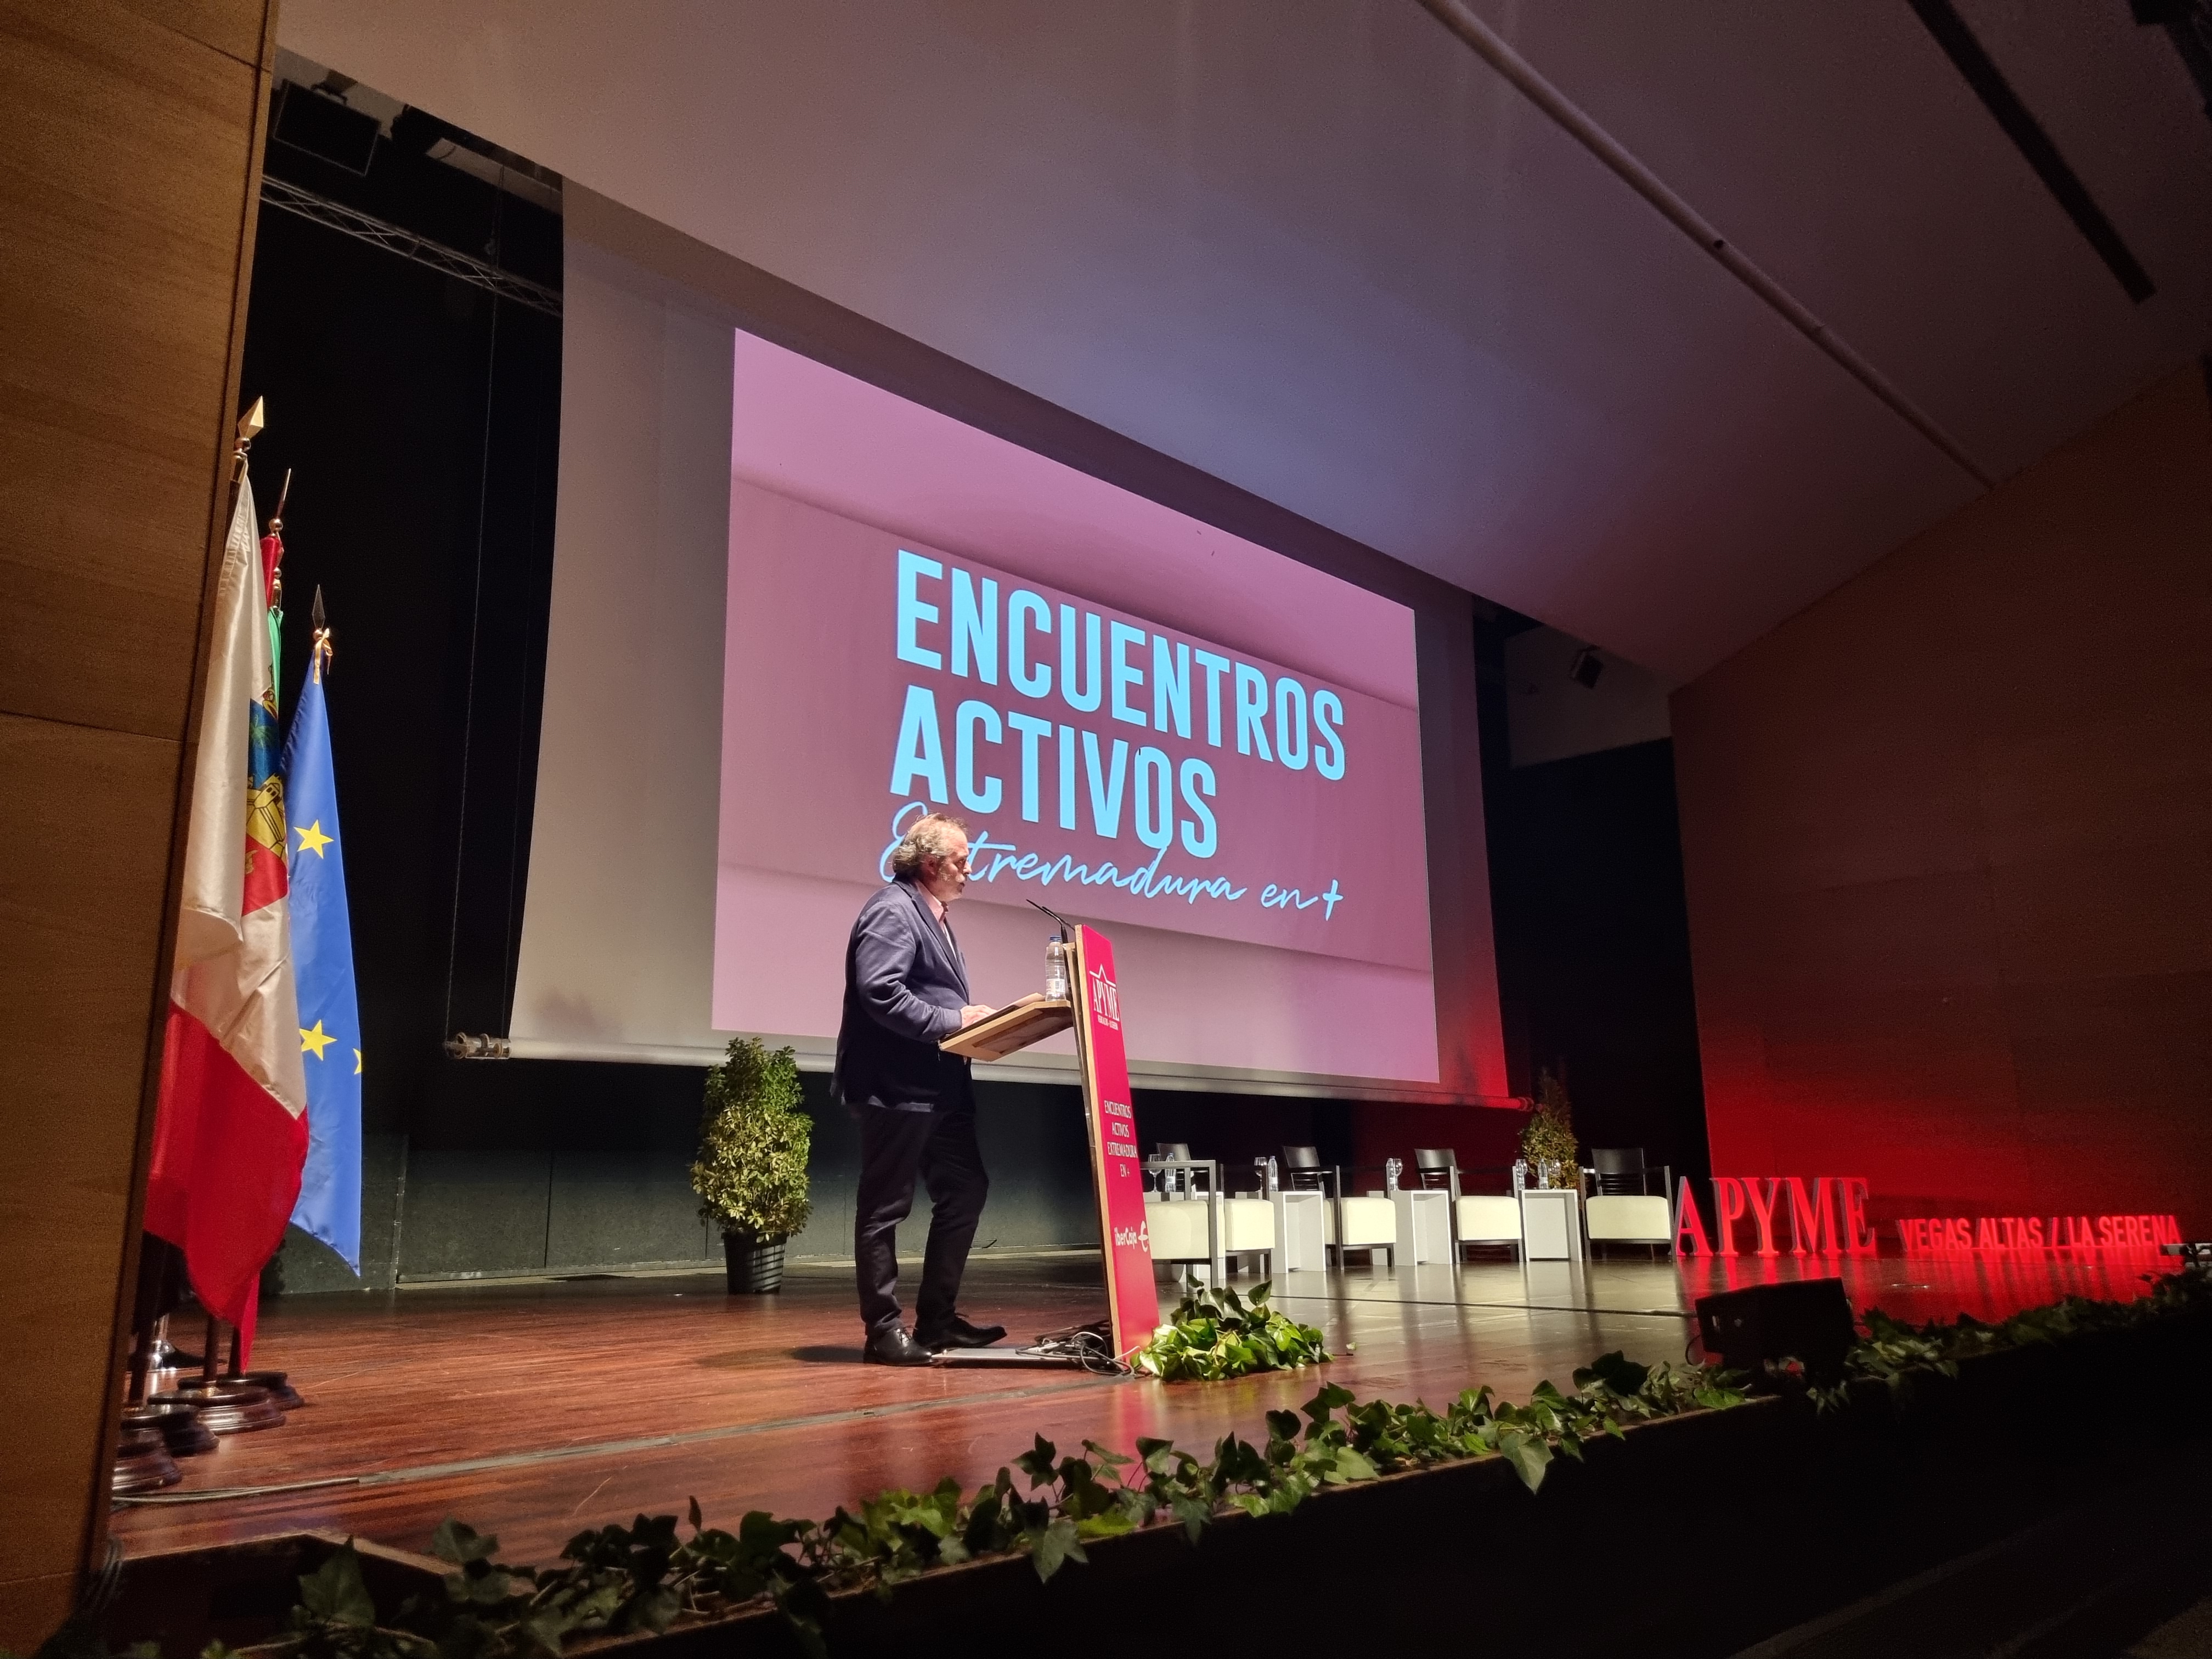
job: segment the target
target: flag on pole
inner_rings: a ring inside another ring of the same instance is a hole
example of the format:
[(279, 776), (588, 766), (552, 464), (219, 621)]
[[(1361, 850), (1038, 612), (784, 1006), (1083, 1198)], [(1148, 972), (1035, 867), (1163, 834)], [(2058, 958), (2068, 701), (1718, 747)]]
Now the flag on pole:
[(308, 675), (289, 726), (284, 755), (285, 800), (292, 835), (289, 906), (307, 1104), (308, 1147), (292, 1223), (328, 1245), (359, 1273), (362, 1186), (362, 1052), (340, 830), (324, 681), (332, 653), (318, 588)]
[(202, 711), (146, 1209), (146, 1230), (179, 1246), (202, 1304), (238, 1328), (242, 1349), (250, 1352), (259, 1272), (278, 1246), (295, 1199), (307, 1139), (305, 1088), (288, 926), (285, 813), (276, 757), (275, 684), (266, 623), (266, 592), (250, 484), (242, 476), (218, 581), (216, 619)]

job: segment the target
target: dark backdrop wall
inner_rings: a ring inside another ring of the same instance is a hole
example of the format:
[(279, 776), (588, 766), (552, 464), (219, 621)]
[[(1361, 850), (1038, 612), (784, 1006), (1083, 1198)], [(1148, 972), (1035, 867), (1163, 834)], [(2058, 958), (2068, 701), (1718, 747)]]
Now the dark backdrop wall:
[[(720, 1252), (688, 1186), (703, 1074), (695, 1068), (450, 1059), (442, 1046), (453, 1032), (506, 1030), (530, 845), (559, 437), (561, 225), (558, 216), (424, 154), (453, 131), (410, 111), (359, 174), (280, 138), (267, 153), (271, 174), (551, 291), (532, 304), (275, 207), (263, 210), (246, 347), (245, 395), (267, 397), (271, 422), (255, 454), (264, 489), (295, 472), (286, 517), (284, 708), (292, 708), (307, 659), (311, 596), (321, 586), (338, 649), (329, 688), (364, 1031), (364, 1258), (361, 1277), (296, 1231), (269, 1276), (271, 1291), (387, 1288), (398, 1282), (712, 1264)], [(1504, 755), (1501, 697), (1485, 695), (1483, 757), (1498, 943), (1516, 1091), (1531, 1092), (1534, 1062), (1565, 1066), (1587, 1140), (1637, 1145), (1691, 1169), (1703, 1163), (1671, 788), (1665, 754), (1626, 750), (1514, 773)], [(1240, 1170), (1285, 1145), (1310, 1144), (1376, 1186), (1383, 1158), (1449, 1145), (1470, 1167), (1507, 1163), (1522, 1120), (1516, 1113), (1144, 1091), (1136, 1101), (1144, 1141), (1182, 1140)], [(994, 1188), (978, 1245), (1003, 1249), (1095, 1243), (1081, 1118), (1073, 1089), (983, 1084), (980, 1125)], [(849, 1255), (857, 1145), (854, 1123), (812, 1076), (814, 1216), (793, 1248), (800, 1255)], [(1495, 618), (1478, 635), (1478, 658), (1490, 663), (1503, 637)]]
[[(364, 1035), (364, 1279), (391, 1283), (413, 1142), (450, 1143), (484, 1113), (474, 1080), (453, 1076), (439, 1045), (453, 1029), (502, 1030), (528, 843), (551, 539), (561, 342), (559, 318), (265, 203), (261, 211), (242, 376), (245, 396), (267, 398), (270, 424), (254, 454), (264, 512), (289, 469), (281, 696), (289, 717), (307, 661), (312, 597), (321, 587), (337, 652), (328, 685)], [(365, 177), (276, 137), (266, 151), (269, 175), (557, 290), (561, 270), (558, 218), (423, 154), (444, 130), (410, 113), (379, 143)], [(303, 1287), (356, 1283), (329, 1251), (294, 1233), (280, 1261), (280, 1280)], [(437, 1203), (441, 1170), (416, 1190)], [(301, 132), (280, 103), (276, 131)]]
[(1534, 1097), (1543, 1069), (1565, 1082), (1586, 1156), (1590, 1146), (1643, 1146), (1648, 1162), (1701, 1180), (1709, 1170), (1671, 741), (1645, 742), (1523, 767), (1512, 764), (1507, 728), (1503, 645), (1528, 620), (1496, 609), (1477, 621), (1485, 781), (1502, 1014), (1509, 1074), (1516, 1094)]

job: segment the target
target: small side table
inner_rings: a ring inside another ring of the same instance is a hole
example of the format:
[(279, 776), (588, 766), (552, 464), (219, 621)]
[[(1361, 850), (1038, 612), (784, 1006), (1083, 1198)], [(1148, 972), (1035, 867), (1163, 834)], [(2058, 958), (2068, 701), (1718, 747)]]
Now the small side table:
[(1580, 1260), (1584, 1255), (1580, 1193), (1574, 1188), (1525, 1188), (1520, 1194), (1522, 1234), (1522, 1254), (1524, 1260)]
[(1396, 1209), (1397, 1249), (1394, 1257), (1398, 1265), (1419, 1265), (1451, 1262), (1453, 1257), (1450, 1193), (1442, 1188), (1398, 1188), (1394, 1196)]
[(1282, 1188), (1273, 1195), (1276, 1212), (1278, 1255), (1273, 1266), (1276, 1273), (1324, 1270), (1328, 1265), (1326, 1253), (1328, 1194), (1320, 1190)]

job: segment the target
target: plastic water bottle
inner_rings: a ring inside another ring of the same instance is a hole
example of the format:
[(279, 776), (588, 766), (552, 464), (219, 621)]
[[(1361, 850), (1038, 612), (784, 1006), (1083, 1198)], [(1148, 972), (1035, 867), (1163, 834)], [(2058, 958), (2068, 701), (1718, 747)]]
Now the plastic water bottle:
[(1056, 934), (1048, 940), (1046, 955), (1046, 963), (1043, 994), (1048, 1000), (1064, 1000), (1070, 996), (1066, 948), (1060, 938)]

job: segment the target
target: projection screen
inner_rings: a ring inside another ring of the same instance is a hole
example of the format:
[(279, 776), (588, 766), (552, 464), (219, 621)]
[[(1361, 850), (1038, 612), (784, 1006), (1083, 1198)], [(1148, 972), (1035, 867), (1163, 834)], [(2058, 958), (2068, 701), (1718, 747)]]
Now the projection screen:
[[(845, 935), (902, 825), (924, 809), (964, 817), (975, 850), (974, 883), (953, 915), (978, 998), (998, 1004), (1038, 988), (1049, 923), (1031, 900), (1112, 935), (1139, 1084), (1442, 1100), (1504, 1095), (1482, 854), (1467, 600), (1407, 572), (1398, 592), (1376, 591), (891, 389), (866, 374), (868, 326), (851, 319), (836, 350), (817, 350), (741, 267), (739, 292), (669, 234), (572, 188), (565, 305), (562, 454), (537, 806), (512, 1030), (517, 1054), (702, 1063), (738, 1031), (793, 1043), (808, 1065), (825, 1064), (836, 1031)], [(1066, 1038), (981, 1073), (1066, 1079), (1073, 1060)], [(886, 380), (914, 379), (893, 338)]]

